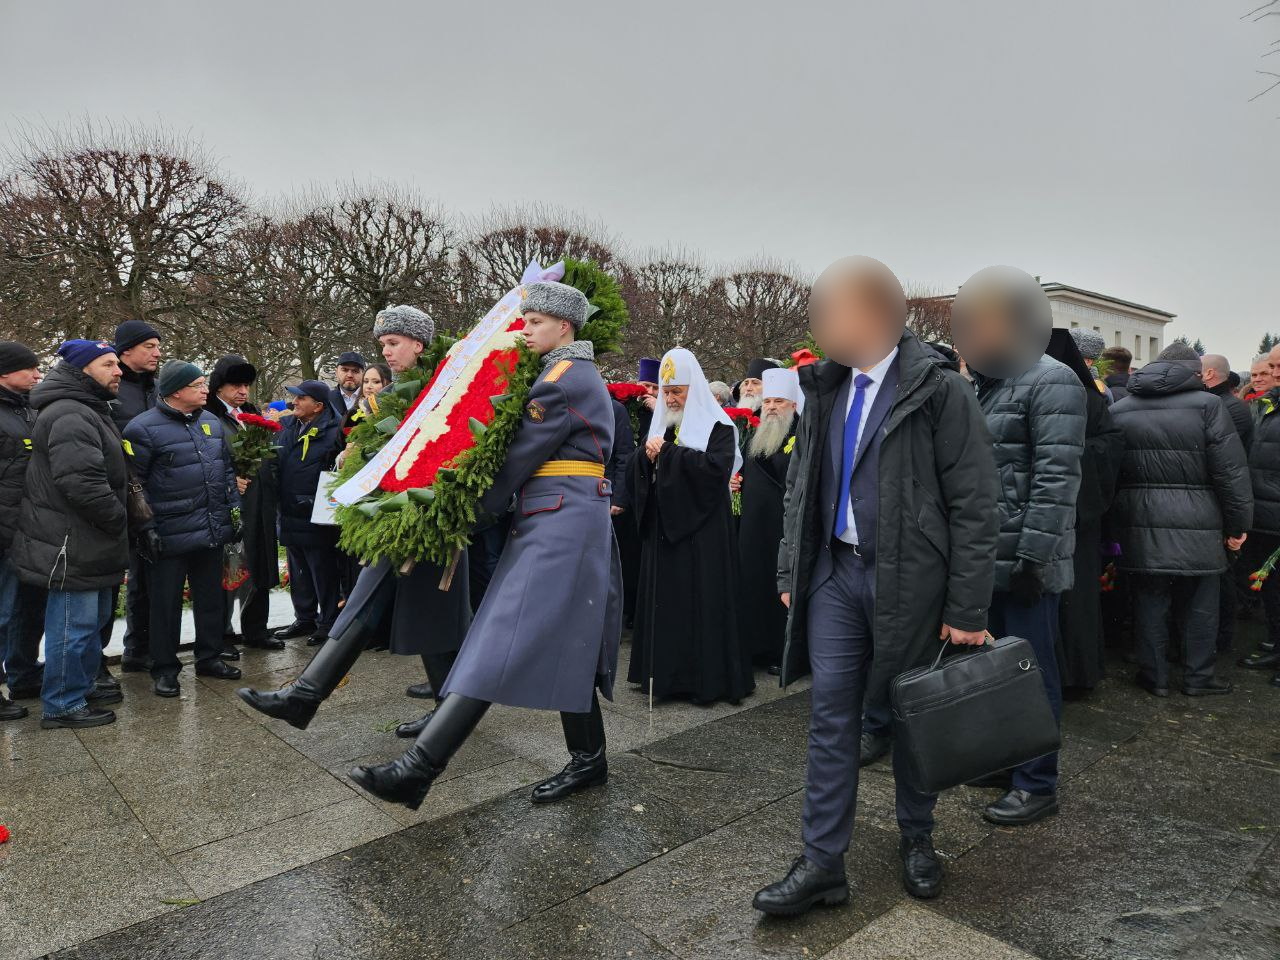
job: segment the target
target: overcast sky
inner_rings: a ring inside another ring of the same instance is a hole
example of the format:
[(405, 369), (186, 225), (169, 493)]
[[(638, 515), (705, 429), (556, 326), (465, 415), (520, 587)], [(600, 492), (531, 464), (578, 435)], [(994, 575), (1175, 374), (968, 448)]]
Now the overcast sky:
[(480, 215), (497, 205), (537, 202), (570, 209), (602, 222), (631, 250), (684, 246), (719, 264), (763, 255), (789, 260), (813, 274), (838, 256), (859, 252), (881, 258), (905, 280), (949, 291), (983, 266), (1005, 262), (1042, 276), (1178, 313), (1167, 340), (1183, 332), (1245, 365), (1264, 330), (1280, 331), (1277, 261), (1280, 250), (1280, 90), (1248, 103), (1270, 81), (1254, 70), (1280, 70), (1280, 56), (1258, 59), (1280, 35), (1280, 16), (1255, 24), (1237, 18), (1265, 0), (1131, 0), (775, 3), (349, 2), (0, 2), (0, 138), (22, 123), (60, 124), (79, 119), (135, 121), (188, 133), (202, 142), (224, 170), (263, 199), (345, 179), (403, 181), (462, 214)]

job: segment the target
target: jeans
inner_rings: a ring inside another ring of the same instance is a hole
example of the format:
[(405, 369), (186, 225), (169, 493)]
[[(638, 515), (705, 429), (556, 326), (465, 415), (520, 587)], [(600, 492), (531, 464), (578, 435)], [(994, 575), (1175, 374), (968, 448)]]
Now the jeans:
[[(996, 637), (1015, 636), (1029, 641), (1039, 666), (1055, 720), (1060, 728), (1062, 707), (1061, 681), (1056, 649), (1059, 626), (1059, 594), (1045, 593), (1038, 603), (1030, 606), (1022, 605), (1008, 592), (995, 592), (992, 598), (989, 617), (990, 630)], [(1058, 752), (1016, 766), (1012, 772), (1012, 787), (1037, 795), (1050, 795), (1056, 792), (1058, 780)]]
[(46, 593), (43, 589), (21, 583), (7, 560), (0, 556), (0, 683), (6, 683), (11, 691), (39, 688), (42, 681), (41, 665), (38, 658), (39, 642), (42, 634)]
[(99, 590), (79, 591), (49, 590), (45, 616), (45, 653), (46, 661), (42, 692), (42, 707), (45, 717), (56, 717), (74, 712), (87, 706), (86, 696), (93, 688), (101, 662), (101, 629), (112, 613), (112, 589), (107, 588)]

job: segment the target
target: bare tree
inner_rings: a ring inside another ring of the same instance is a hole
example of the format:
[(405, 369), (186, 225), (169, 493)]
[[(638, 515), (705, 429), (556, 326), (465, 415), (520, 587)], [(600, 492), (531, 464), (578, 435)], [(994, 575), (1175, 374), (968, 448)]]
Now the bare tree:
[(712, 323), (704, 342), (704, 368), (710, 367), (731, 382), (741, 377), (749, 361), (755, 357), (785, 357), (807, 332), (809, 284), (795, 266), (763, 260), (713, 278), (709, 286)]
[(645, 356), (661, 357), (671, 347), (684, 346), (698, 354), (711, 330), (711, 314), (708, 294), (709, 272), (696, 256), (685, 250), (652, 251), (643, 261), (624, 270), (622, 278), (622, 290), (629, 307), (631, 319), (622, 354), (615, 359), (616, 375), (633, 376), (639, 358)]
[(942, 294), (932, 287), (925, 285), (908, 285), (906, 291), (908, 314), (907, 327), (922, 340), (949, 344), (951, 340), (950, 317), (952, 296)]
[(105, 337), (123, 320), (138, 319), (174, 333), (201, 321), (209, 302), (200, 297), (196, 279), (216, 272), (215, 253), (246, 211), (236, 189), (219, 177), (194, 145), (144, 131), (102, 132), (88, 126), (68, 134), (28, 134), (0, 184), (0, 272), (5, 275), (5, 315), (38, 313), (57, 320), (64, 332)]

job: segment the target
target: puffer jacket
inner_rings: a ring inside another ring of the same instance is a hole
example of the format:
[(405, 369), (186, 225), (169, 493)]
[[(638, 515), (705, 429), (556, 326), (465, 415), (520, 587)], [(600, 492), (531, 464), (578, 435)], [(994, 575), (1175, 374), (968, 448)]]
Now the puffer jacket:
[(294, 547), (314, 547), (331, 546), (336, 543), (338, 527), (311, 524), (315, 496), (321, 472), (331, 470), (343, 442), (339, 420), (331, 406), (327, 405), (310, 423), (304, 423), (294, 415), (281, 419), (282, 429), (277, 439), (278, 457), (271, 463), (277, 475), (279, 540), (282, 545)]
[(112, 406), (112, 417), (121, 433), (133, 419), (142, 413), (155, 407), (158, 400), (154, 374), (149, 372), (137, 373), (121, 363), (122, 375), (118, 394)]
[(1128, 384), (1130, 396), (1112, 406), (1112, 417), (1126, 436), (1114, 510), (1122, 553), (1116, 565), (1128, 572), (1188, 576), (1220, 573), (1228, 567), (1223, 538), (1245, 532), (1252, 526), (1253, 502), (1245, 451), (1225, 406), (1204, 388), (1193, 370), (1182, 364), (1156, 361), (1133, 373)]
[(1025, 373), (1015, 378), (993, 379), (975, 375), (978, 398), (993, 440), (995, 460), (1000, 479), (1000, 524), (994, 590), (1008, 591), (1011, 573), (1019, 558), (1040, 565), (1045, 593), (1061, 593), (1073, 587), (1076, 503), (1080, 485), (1087, 416), (1085, 389), (1072, 369), (1046, 355)]
[(163, 402), (134, 418), (124, 432), (136, 476), (143, 486), (155, 519), (155, 528), (161, 539), (163, 553), (173, 555), (222, 546), (231, 541), (233, 534), (231, 510), (239, 505), (233, 467), (221, 422), (202, 408), (186, 415)]
[(1254, 504), (1253, 530), (1263, 533), (1280, 535), (1280, 387), (1276, 387), (1253, 403), (1257, 416), (1253, 439), (1248, 454)]
[(52, 590), (83, 591), (106, 589), (120, 584), (128, 564), (128, 538), (126, 500), (128, 471), (121, 438), (110, 416), (111, 393), (78, 368), (60, 361), (31, 393), (31, 405), (39, 413), (32, 434), (33, 453), (27, 469), (25, 495), (19, 512), (18, 529), (9, 551), (9, 560), (22, 582)]
[(35, 418), (28, 396), (0, 387), (0, 557), (11, 544), (18, 523), (19, 511), (25, 488), (25, 478), (32, 451), (32, 434)]

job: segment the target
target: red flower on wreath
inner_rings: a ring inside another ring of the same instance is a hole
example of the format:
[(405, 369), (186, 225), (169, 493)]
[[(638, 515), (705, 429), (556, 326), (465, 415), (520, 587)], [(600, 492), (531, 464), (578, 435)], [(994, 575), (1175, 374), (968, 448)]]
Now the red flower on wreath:
[(647, 389), (637, 383), (608, 383), (607, 389), (612, 398), (624, 404), (648, 395)]
[(282, 428), (279, 423), (262, 416), (250, 413), (240, 413), (236, 418), (242, 423), (249, 426), (259, 427), (273, 433), (279, 432)]

